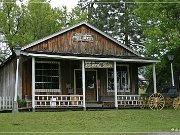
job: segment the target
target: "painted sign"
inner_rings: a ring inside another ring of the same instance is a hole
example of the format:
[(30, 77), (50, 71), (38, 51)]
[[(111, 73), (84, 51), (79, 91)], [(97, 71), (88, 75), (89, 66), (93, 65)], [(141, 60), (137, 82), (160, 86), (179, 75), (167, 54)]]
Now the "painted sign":
[(85, 68), (113, 68), (113, 64), (109, 62), (85, 62)]
[(94, 40), (93, 36), (91, 34), (83, 33), (74, 33), (72, 37), (72, 40), (75, 42), (93, 42)]

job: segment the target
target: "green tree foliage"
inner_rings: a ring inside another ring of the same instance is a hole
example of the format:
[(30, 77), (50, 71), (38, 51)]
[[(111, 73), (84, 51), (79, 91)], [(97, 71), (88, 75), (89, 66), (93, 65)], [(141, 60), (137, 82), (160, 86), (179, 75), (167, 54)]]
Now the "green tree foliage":
[(88, 22), (93, 25), (97, 27), (99, 29), (110, 35), (122, 43), (133, 48), (135, 50), (139, 52), (141, 52), (144, 47), (143, 48), (142, 41), (143, 37), (142, 32), (139, 21), (139, 18), (135, 16), (134, 10), (136, 6), (136, 4), (131, 0), (94, 0), (90, 2), (87, 1), (89, 0), (79, 0), (79, 4), (83, 10), (84, 9), (87, 13), (88, 11)]
[(69, 14), (66, 7), (60, 8), (52, 8), (50, 4), (50, 1), (44, 0), (29, 0), (28, 3), (18, 3), (18, 5), (16, 0), (3, 0), (3, 2), (1, 2), (0, 9), (0, 32), (4, 34), (10, 48), (13, 50), (13, 48), (17, 43), (21, 46), (23, 46), (44, 37), (61, 30), (62, 29), (66, 27), (67, 27), (67, 23), (70, 25), (72, 25), (86, 19), (86, 14), (81, 11), (79, 7), (75, 7)]
[[(153, 0), (150, 2), (145, 1), (147, 0), (137, 0), (138, 4), (137, 3), (136, 13), (139, 18), (140, 18), (142, 27), (143, 28), (143, 32), (146, 37), (145, 41), (144, 39), (144, 44), (146, 48), (146, 55), (155, 57), (161, 59), (161, 63), (157, 64), (156, 68), (157, 74), (157, 80), (159, 88), (166, 82), (171, 82), (170, 62), (169, 61), (166, 54), (170, 53), (174, 55), (174, 62), (173, 60), (174, 70), (175, 80), (176, 84), (177, 84), (179, 80), (178, 78), (180, 71), (179, 72), (180, 66), (180, 58), (178, 52), (180, 48), (180, 4), (178, 0), (168, 1), (169, 0), (164, 0), (163, 2), (159, 0)], [(152, 81), (152, 73), (150, 69), (148, 75), (151, 79)]]
[[(180, 19), (180, 3), (178, 3), (178, 0), (173, 0), (169, 4), (167, 0), (162, 1), (164, 2), (158, 1), (153, 1), (148, 3), (138, 3), (138, 6), (136, 10), (137, 15), (141, 18), (141, 22), (143, 29), (144, 34), (146, 37), (145, 43), (147, 51), (146, 50), (148, 56), (149, 55), (155, 54), (160, 57), (164, 55), (167, 51), (170, 51), (180, 46)], [(142, 1), (147, 2), (144, 0), (140, 0)]]
[(72, 9), (71, 13), (70, 11), (68, 15), (69, 25), (71, 25), (71, 26), (75, 24), (79, 23), (83, 21), (86, 21), (87, 19), (87, 13), (86, 12), (82, 12), (84, 11), (78, 6), (77, 6), (73, 9)]
[(18, 34), (17, 34), (21, 27), (22, 27), (21, 24), (21, 20), (22, 22), (21, 18), (23, 14), (22, 13), (20, 7), (16, 4), (16, 0), (4, 0), (1, 6), (0, 11), (0, 26), (1, 30), (0, 32), (4, 34), (6, 38), (9, 42), (7, 43), (11, 46), (13, 46), (15, 44), (16, 40), (18, 40), (19, 39)]

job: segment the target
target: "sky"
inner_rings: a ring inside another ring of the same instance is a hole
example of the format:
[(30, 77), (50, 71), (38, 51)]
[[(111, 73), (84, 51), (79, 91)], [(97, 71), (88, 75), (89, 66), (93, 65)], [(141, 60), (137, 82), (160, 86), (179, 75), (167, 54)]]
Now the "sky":
[(50, 3), (52, 7), (59, 7), (66, 6), (69, 12), (74, 6), (75, 8), (76, 4), (77, 6), (78, 0), (51, 0), (51, 2)]
[[(59, 7), (66, 6), (68, 11), (72, 11), (70, 10), (75, 7), (78, 3), (78, 0), (49, 0), (52, 7)], [(16, 0), (17, 4), (22, 2), (25, 3), (26, 3), (30, 0), (17, 0), (17, 2)]]

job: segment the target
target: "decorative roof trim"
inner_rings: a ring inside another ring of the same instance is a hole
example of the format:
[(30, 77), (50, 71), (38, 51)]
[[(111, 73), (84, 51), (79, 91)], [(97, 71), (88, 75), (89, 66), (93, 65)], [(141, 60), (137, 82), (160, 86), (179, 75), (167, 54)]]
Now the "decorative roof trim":
[(110, 36), (103, 32), (93, 26), (86, 22), (83, 22), (79, 23), (75, 25), (62, 30), (62, 31), (57, 32), (53, 34), (38, 40), (27, 45), (21, 48), (22, 51), (29, 48), (34, 46), (42, 42), (52, 38), (59, 35), (71, 30), (82, 25), (85, 25), (89, 27), (97, 32), (101, 34), (107, 38), (111, 40), (121, 46), (134, 54), (138, 56), (140, 56), (140, 54), (138, 54), (138, 53), (134, 51), (130, 48), (119, 42)]

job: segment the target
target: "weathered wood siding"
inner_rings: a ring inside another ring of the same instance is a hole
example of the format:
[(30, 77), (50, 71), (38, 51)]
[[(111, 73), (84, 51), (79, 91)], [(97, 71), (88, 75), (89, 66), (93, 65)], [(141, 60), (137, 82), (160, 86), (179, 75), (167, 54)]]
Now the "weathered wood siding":
[(22, 96), (25, 97), (25, 95), (31, 96), (32, 94), (32, 60), (30, 59), (22, 63)]
[[(82, 54), (98, 55), (123, 56), (130, 56), (134, 55), (134, 54), (112, 41), (90, 28), (85, 25), (82, 25), (78, 27), (73, 29), (58, 36), (52, 38), (39, 44), (27, 49), (26, 51), (44, 52), (45, 54), (46, 52), (53, 53), (63, 53)], [(92, 42), (84, 41), (73, 41), (72, 36), (73, 38), (74, 33), (89, 34), (90, 34), (93, 36), (93, 40)]]
[(1, 67), (0, 68), (0, 96), (4, 97), (9, 96), (13, 97), (14, 95), (15, 84), (15, 80), (16, 64), (16, 59), (11, 59), (13, 60), (8, 60), (10, 61), (6, 62), (6, 64)]

